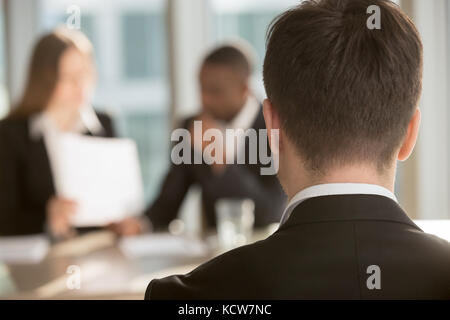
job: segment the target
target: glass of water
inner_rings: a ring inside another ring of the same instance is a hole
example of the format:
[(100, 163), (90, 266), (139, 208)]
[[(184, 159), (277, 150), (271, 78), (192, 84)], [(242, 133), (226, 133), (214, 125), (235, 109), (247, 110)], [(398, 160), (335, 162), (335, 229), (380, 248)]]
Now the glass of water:
[(254, 202), (250, 199), (221, 199), (216, 202), (216, 216), (219, 246), (223, 249), (229, 249), (246, 244), (251, 238), (254, 222)]

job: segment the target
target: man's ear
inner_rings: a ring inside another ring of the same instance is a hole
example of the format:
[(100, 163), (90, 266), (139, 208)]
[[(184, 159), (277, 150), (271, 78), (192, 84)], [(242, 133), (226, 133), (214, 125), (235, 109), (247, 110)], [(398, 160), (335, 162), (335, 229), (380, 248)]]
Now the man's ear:
[[(280, 120), (278, 114), (271, 104), (270, 100), (266, 99), (263, 102), (263, 113), (265, 121), (268, 136), (269, 144), (273, 153), (276, 149), (280, 150), (282, 145), (281, 139), (280, 128)], [(279, 145), (275, 146), (276, 142), (271, 140), (273, 136), (272, 131), (274, 129), (278, 130), (278, 144)]]
[(399, 161), (405, 161), (409, 157), (413, 150), (417, 140), (420, 124), (421, 118), (421, 114), (419, 108), (416, 108), (414, 113), (409, 122), (406, 135), (403, 141), (403, 143), (400, 149), (397, 157)]

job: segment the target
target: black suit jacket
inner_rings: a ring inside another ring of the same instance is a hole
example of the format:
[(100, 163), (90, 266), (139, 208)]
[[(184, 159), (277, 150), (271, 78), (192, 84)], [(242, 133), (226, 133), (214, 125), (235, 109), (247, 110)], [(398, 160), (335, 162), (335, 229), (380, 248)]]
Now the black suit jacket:
[[(150, 219), (154, 228), (158, 230), (165, 229), (170, 222), (177, 217), (178, 211), (190, 186), (197, 183), (202, 191), (202, 197), (205, 225), (211, 228), (215, 227), (215, 202), (221, 198), (251, 198), (255, 203), (255, 227), (262, 227), (274, 222), (279, 222), (285, 204), (286, 198), (275, 175), (260, 175), (260, 169), (262, 165), (258, 160), (256, 164), (248, 164), (248, 158), (249, 145), (247, 140), (245, 144), (246, 164), (229, 164), (223, 174), (217, 175), (213, 172), (210, 166), (205, 163), (199, 164), (182, 164), (178, 165), (172, 164), (164, 181), (160, 192), (153, 204), (146, 210), (146, 214)], [(255, 130), (266, 129), (262, 111), (260, 111), (252, 126)], [(184, 128), (188, 128), (192, 119), (187, 119), (184, 124)], [(259, 134), (258, 136), (258, 149), (259, 147)], [(265, 141), (268, 137), (264, 136)]]
[[(411, 221), (396, 202), (386, 197), (374, 195), (333, 195), (307, 199), (296, 207), (288, 220), (272, 235), (266, 239), (228, 252), (200, 266), (188, 274), (168, 277), (150, 282), (145, 295), (146, 299), (432, 299), (450, 299), (450, 242), (424, 232)], [(371, 264), (380, 267), (380, 289), (368, 289), (367, 282), (372, 273), (366, 271)]]
[[(29, 117), (20, 119), (14, 119), (8, 118), (0, 122), (0, 235), (19, 235), (39, 233), (44, 232), (46, 213), (46, 203), (55, 193), (52, 175), (46, 148), (42, 137), (36, 141), (29, 136)], [(105, 114), (98, 113), (97, 115), (104, 129), (101, 136), (113, 137), (114, 133), (111, 119)]]

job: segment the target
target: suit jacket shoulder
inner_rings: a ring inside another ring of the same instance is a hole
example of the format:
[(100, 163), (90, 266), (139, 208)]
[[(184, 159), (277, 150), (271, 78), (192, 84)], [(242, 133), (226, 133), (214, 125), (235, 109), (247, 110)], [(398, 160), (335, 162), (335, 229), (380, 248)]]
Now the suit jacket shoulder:
[[(251, 267), (255, 262), (254, 258), (258, 256), (260, 245), (268, 241), (267, 239), (253, 244), (240, 247), (229, 251), (212, 259), (185, 275), (177, 275), (171, 276), (161, 279), (152, 280), (148, 286), (145, 295), (145, 299), (160, 300), (220, 299), (235, 299), (244, 298), (249, 295), (248, 291), (254, 290), (253, 294), (257, 295), (257, 289), (254, 285), (257, 281), (258, 277)], [(245, 293), (236, 288), (245, 287)]]

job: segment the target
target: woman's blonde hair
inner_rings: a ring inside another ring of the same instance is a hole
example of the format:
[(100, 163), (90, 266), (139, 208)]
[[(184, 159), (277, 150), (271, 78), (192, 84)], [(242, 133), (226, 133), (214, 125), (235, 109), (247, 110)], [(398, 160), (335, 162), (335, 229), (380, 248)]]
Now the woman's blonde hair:
[(29, 67), (27, 79), (24, 92), (18, 104), (10, 112), (9, 117), (19, 118), (20, 117), (26, 117), (37, 112), (41, 111), (46, 107), (58, 81), (59, 71), (59, 63), (62, 56), (69, 48), (74, 48), (83, 53), (91, 56), (93, 51), (92, 45), (88, 38), (81, 32), (76, 30), (70, 30), (64, 27), (61, 27), (41, 37), (35, 45)]

